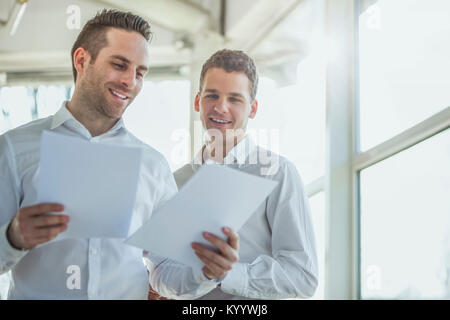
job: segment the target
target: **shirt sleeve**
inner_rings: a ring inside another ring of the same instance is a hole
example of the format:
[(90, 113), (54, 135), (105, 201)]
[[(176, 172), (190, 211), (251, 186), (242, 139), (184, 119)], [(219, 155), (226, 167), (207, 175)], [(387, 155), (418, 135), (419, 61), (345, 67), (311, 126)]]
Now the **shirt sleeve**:
[(301, 179), (294, 165), (287, 161), (281, 169), (279, 183), (267, 201), (266, 214), (272, 233), (272, 256), (260, 255), (253, 261), (249, 263), (237, 262), (221, 283), (221, 290), (230, 294), (249, 298), (266, 299), (305, 298), (311, 297), (317, 288), (318, 280), (318, 266), (315, 244), (315, 240), (308, 202)]
[(144, 261), (149, 271), (149, 282), (153, 289), (161, 296), (171, 299), (190, 300), (198, 298), (208, 293), (215, 288), (216, 288), (219, 282), (215, 280), (210, 280), (206, 278), (201, 270), (195, 271), (189, 266), (173, 260), (152, 254), (148, 252), (144, 252)]
[(0, 218), (0, 274), (6, 273), (13, 268), (27, 252), (26, 250), (18, 250), (12, 247), (7, 238), (7, 230), (10, 222), (19, 208), (19, 195), (17, 178), (15, 174), (15, 168), (8, 141), (6, 135), (1, 135), (0, 138)]
[[(158, 292), (159, 295), (171, 299), (194, 299), (204, 295), (213, 289), (218, 285), (218, 281), (206, 279), (201, 270), (196, 272), (191, 267), (173, 260), (144, 251), (144, 261), (149, 272), (149, 281), (154, 291)], [(162, 172), (161, 179), (160, 192), (155, 209), (174, 196), (178, 191), (173, 175), (170, 171), (167, 163), (163, 160), (161, 171)]]

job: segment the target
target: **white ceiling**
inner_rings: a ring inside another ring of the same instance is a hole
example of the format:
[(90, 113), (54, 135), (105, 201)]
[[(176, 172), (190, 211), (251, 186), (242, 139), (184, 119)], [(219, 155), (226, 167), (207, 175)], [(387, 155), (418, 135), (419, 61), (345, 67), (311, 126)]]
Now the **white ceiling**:
[(1, 0), (0, 5), (0, 71), (16, 76), (21, 73), (42, 72), (70, 75), (70, 49), (80, 30), (68, 28), (67, 22), (73, 22), (74, 12), (79, 9), (81, 27), (102, 8), (115, 8), (134, 12), (149, 20), (153, 29), (154, 35), (151, 45), (151, 68), (157, 72), (173, 76), (181, 67), (190, 65), (200, 51), (202, 56), (207, 56), (219, 48), (224, 47), (245, 50), (253, 56), (260, 67), (283, 63), (283, 60), (301, 59), (304, 54), (312, 17), (320, 0), (144, 0), (28, 0), (24, 13), (14, 35), (10, 35), (10, 26), (14, 9), (19, 7), (17, 3), (25, 0)]

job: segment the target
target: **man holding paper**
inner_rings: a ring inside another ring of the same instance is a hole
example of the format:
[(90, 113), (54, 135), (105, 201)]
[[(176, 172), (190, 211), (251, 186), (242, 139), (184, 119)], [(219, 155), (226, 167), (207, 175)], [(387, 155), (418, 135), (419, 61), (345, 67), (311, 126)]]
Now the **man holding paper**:
[[(199, 90), (195, 98), (195, 111), (199, 112), (203, 127), (207, 132), (208, 140), (192, 163), (184, 166), (174, 173), (175, 179), (180, 189), (203, 165), (220, 163), (253, 175), (264, 177), (278, 182), (277, 186), (238, 232), (240, 237), (239, 261), (220, 282), (219, 286), (200, 299), (266, 299), (305, 298), (313, 296), (318, 283), (318, 270), (314, 236), (309, 206), (301, 179), (294, 165), (286, 159), (274, 153), (257, 146), (246, 132), (248, 119), (255, 118), (259, 104), (255, 98), (257, 90), (258, 77), (253, 60), (241, 51), (233, 51), (225, 49), (217, 52), (206, 61), (201, 72)], [(150, 290), (151, 298), (157, 299), (167, 291), (163, 282)], [(158, 269), (153, 276), (158, 277)], [(220, 180), (212, 183), (220, 184)]]
[[(95, 212), (75, 212), (69, 220), (70, 210), (64, 215), (65, 205), (57, 203), (38, 203), (38, 180), (47, 178), (39, 176), (40, 162), (41, 136), (51, 139), (71, 139), (72, 143), (82, 142), (81, 148), (86, 145), (99, 147), (116, 146), (138, 148), (142, 157), (134, 206), (130, 220), (135, 230), (151, 217), (152, 212), (177, 193), (177, 188), (167, 163), (160, 153), (141, 142), (126, 129), (122, 120), (122, 114), (141, 90), (149, 64), (149, 42), (152, 34), (148, 22), (134, 14), (111, 10), (104, 10), (87, 22), (72, 48), (72, 60), (75, 83), (75, 89), (72, 99), (66, 102), (54, 116), (34, 121), (0, 136), (0, 274), (11, 271), (11, 283), (8, 299), (146, 299), (149, 285), (147, 271), (143, 262), (143, 250), (128, 245), (118, 238), (98, 237), (73, 237), (57, 241), (48, 242), (71, 228), (70, 220), (74, 221), (79, 216), (99, 215)], [(188, 267), (179, 266), (175, 272), (170, 273), (170, 278), (183, 286), (179, 297), (196, 297), (202, 295), (218, 283), (216, 279), (225, 276), (238, 259), (237, 252), (240, 240), (231, 229), (223, 228), (227, 242), (210, 233), (204, 236), (219, 252), (203, 248), (192, 248), (207, 258), (205, 266), (197, 275)], [(85, 187), (90, 188), (89, 182), (101, 178), (89, 173), (76, 171), (86, 182)], [(117, 183), (101, 190), (90, 190), (95, 195), (104, 196), (108, 189), (121, 189), (120, 178)], [(119, 168), (114, 172), (107, 172), (110, 176), (125, 172), (130, 168)], [(160, 270), (170, 261), (161, 258)], [(64, 181), (61, 186), (75, 184), (75, 181)], [(105, 167), (116, 159), (104, 159)], [(104, 201), (99, 200), (98, 206), (106, 205)], [(43, 131), (51, 131), (50, 135), (43, 135)], [(104, 221), (110, 218), (106, 213)], [(87, 199), (79, 198), (82, 203)]]

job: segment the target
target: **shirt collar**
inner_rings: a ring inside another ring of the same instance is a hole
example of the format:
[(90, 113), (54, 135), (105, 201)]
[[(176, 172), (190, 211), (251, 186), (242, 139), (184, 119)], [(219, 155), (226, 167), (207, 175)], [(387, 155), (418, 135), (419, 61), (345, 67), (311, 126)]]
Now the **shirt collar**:
[[(236, 164), (240, 165), (244, 164), (250, 153), (255, 149), (255, 145), (253, 139), (247, 134), (237, 145), (230, 150), (224, 159), (223, 164)], [(196, 155), (192, 164), (195, 169), (199, 167), (204, 163), (208, 164), (217, 163), (210, 159), (206, 159), (203, 163), (203, 156), (204, 145)]]
[[(78, 124), (84, 128), (84, 127), (72, 114), (67, 108), (67, 103), (70, 101), (63, 101), (61, 107), (55, 114), (53, 118), (51, 126), (51, 130), (52, 130), (60, 126), (69, 121), (73, 122), (77, 124)], [(113, 133), (119, 130), (120, 129), (126, 129), (124, 123), (123, 118), (118, 119), (120, 120), (106, 133)]]
[(72, 119), (76, 121), (76, 120), (67, 108), (66, 105), (68, 101), (63, 101), (62, 105), (58, 111), (57, 111), (53, 117), (51, 126), (51, 130), (55, 129), (63, 124), (67, 121)]

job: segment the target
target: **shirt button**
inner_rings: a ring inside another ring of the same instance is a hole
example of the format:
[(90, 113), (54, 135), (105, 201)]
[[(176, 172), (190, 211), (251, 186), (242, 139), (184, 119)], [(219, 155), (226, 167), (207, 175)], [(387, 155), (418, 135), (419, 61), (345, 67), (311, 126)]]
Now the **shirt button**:
[(97, 250), (95, 249), (91, 249), (90, 252), (92, 255), (96, 255), (97, 254)]
[(90, 297), (93, 297), (94, 295), (94, 291), (93, 290), (89, 290), (88, 293)]

